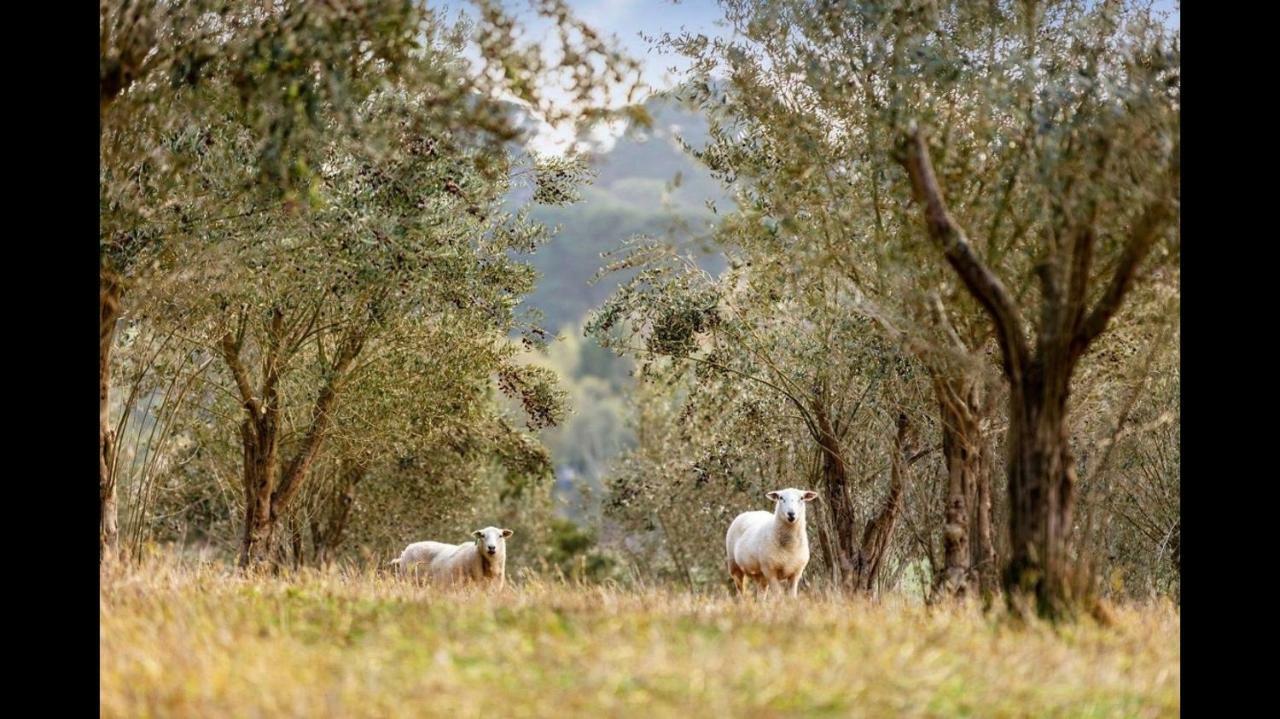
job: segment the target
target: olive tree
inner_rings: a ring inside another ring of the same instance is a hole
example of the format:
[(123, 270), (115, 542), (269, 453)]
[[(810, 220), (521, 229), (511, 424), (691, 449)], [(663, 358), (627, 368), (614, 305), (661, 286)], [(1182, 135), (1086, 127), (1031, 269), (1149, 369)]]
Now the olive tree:
[[(478, 18), (472, 23), (449, 24), (435, 12), (409, 0), (321, 3), (205, 0), (177, 3), (148, 0), (102, 0), (100, 7), (100, 554), (104, 559), (114, 552), (117, 531), (111, 406), (111, 352), (119, 319), (129, 315), (125, 299), (153, 285), (192, 280), (187, 262), (207, 244), (281, 211), (303, 212), (318, 201), (326, 161), (340, 138), (356, 156), (374, 157), (385, 137), (369, 128), (368, 99), (393, 87), (417, 97), (426, 139), (445, 140), (452, 134), (497, 145), (519, 138), (521, 130), (508, 99), (551, 121), (609, 115), (601, 100), (602, 88), (628, 79), (635, 67), (569, 13), (563, 0), (538, 0), (533, 9), (554, 22), (562, 52), (558, 58), (518, 38), (518, 24), (492, 2), (478, 2)], [(543, 90), (541, 79), (571, 79), (570, 101), (558, 107)], [(462, 60), (465, 46), (475, 50), (472, 64)]]
[(962, 586), (974, 562), (990, 564), (990, 514), (981, 493), (991, 392), (984, 374), (993, 363), (1008, 386), (1007, 478), (1010, 543), (1003, 581), (1012, 601), (1031, 593), (1041, 614), (1060, 617), (1079, 599), (1070, 551), (1076, 478), (1069, 443), (1068, 401), (1076, 368), (1119, 311), (1134, 282), (1177, 259), (1179, 40), (1141, 3), (934, 3), (729, 0), (721, 4), (738, 36), (714, 40), (685, 34), (667, 41), (695, 61), (686, 96), (712, 111), (715, 141), (699, 155), (727, 181), (740, 185), (738, 218), (756, 235), (763, 226), (773, 235), (771, 253), (784, 253), (819, 282), (843, 273), (856, 308), (916, 352), (933, 374), (939, 418), (948, 437), (947, 572)]

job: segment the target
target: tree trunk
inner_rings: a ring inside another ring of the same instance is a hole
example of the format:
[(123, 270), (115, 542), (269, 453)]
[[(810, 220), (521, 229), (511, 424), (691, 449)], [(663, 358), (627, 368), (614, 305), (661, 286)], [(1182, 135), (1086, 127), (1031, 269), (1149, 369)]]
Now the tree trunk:
[(909, 424), (905, 415), (899, 417), (898, 430), (892, 462), (892, 478), (889, 493), (879, 513), (864, 525), (860, 534), (857, 530), (858, 520), (848, 488), (847, 467), (840, 444), (825, 412), (819, 407), (815, 413), (820, 433), (817, 438), (823, 455), (823, 489), (832, 519), (832, 547), (837, 585), (858, 593), (872, 593), (888, 546), (900, 507), (905, 479)]
[(856, 552), (851, 584), (856, 591), (867, 594), (874, 593), (884, 557), (887, 552), (901, 506), (901, 499), (905, 486), (910, 443), (908, 439), (910, 428), (907, 416), (902, 413), (898, 419), (897, 431), (891, 463), (891, 483), (888, 496), (879, 513), (865, 527), (861, 543)]
[(822, 470), (824, 499), (832, 518), (831, 547), (834, 573), (838, 584), (848, 584), (857, 572), (857, 544), (855, 540), (857, 519), (848, 487), (847, 467), (840, 444), (825, 412), (819, 411), (816, 415), (820, 432), (817, 438), (822, 454)]
[(118, 537), (116, 491), (114, 472), (115, 439), (110, 420), (110, 359), (122, 296), (122, 289), (112, 276), (100, 274), (100, 448), (99, 452), (100, 470), (100, 563), (113, 559), (118, 552)]
[(970, 520), (977, 504), (977, 491), (981, 469), (981, 401), (978, 383), (971, 378), (962, 376), (957, 378), (934, 377), (934, 386), (938, 404), (946, 469), (947, 485), (943, 532), (943, 570), (938, 576), (935, 597), (952, 596), (963, 597), (971, 594), (975, 579), (972, 562), (972, 533), (975, 528)]
[(272, 542), (276, 524), (301, 488), (325, 442), (340, 384), (347, 370), (363, 346), (363, 331), (353, 331), (345, 336), (327, 382), (316, 399), (310, 425), (298, 451), (282, 472), (279, 454), (279, 425), (283, 415), (278, 388), (278, 360), (281, 347), (284, 321), (282, 312), (276, 308), (272, 315), (261, 390), (255, 395), (250, 384), (248, 373), (240, 357), (244, 335), (228, 333), (222, 340), (223, 355), (236, 381), (247, 416), (241, 427), (244, 452), (245, 521), (240, 560), (241, 568), (251, 567), (272, 556)]
[(339, 485), (330, 501), (328, 515), (324, 524), (313, 524), (313, 542), (315, 546), (314, 558), (317, 566), (328, 566), (334, 560), (338, 547), (342, 544), (356, 495), (356, 487), (366, 474), (366, 467), (362, 464), (353, 464), (340, 476)]
[(1074, 462), (1068, 444), (1066, 375), (1060, 382), (1045, 383), (1040, 372), (1034, 372), (1024, 382), (1012, 387), (1010, 412), (1008, 481), (1009, 485), (1011, 554), (1004, 578), (1004, 585), (1011, 602), (1017, 602), (1015, 595), (1034, 597), (1037, 614), (1054, 620), (1070, 615), (1082, 588), (1072, 586), (1069, 551), (1076, 486)]
[(271, 494), (279, 473), (278, 440), (273, 419), (263, 418), (257, 421), (247, 419), (241, 427), (244, 450), (244, 466), (245, 516), (239, 567), (245, 568), (259, 563), (269, 556), (274, 525), (271, 509)]
[(985, 602), (993, 597), (998, 588), (997, 555), (995, 546), (992, 510), (992, 478), (994, 470), (991, 441), (983, 441), (980, 459), (980, 468), (977, 478), (977, 506), (974, 514), (975, 534), (973, 565), (976, 571), (979, 591)]
[(947, 484), (943, 539), (944, 550), (943, 571), (938, 575), (935, 597), (969, 596), (979, 589), (985, 598), (994, 591), (996, 582), (994, 541), (992, 525), (991, 471), (990, 441), (983, 436), (983, 427), (994, 409), (990, 394), (985, 392), (980, 378), (963, 375), (952, 377), (934, 375), (934, 385), (942, 432)]

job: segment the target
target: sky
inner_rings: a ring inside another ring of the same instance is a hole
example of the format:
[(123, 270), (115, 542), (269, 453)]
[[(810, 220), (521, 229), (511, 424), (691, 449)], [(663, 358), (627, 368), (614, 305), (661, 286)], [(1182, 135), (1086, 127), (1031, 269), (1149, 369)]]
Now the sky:
[[(623, 51), (642, 62), (642, 79), (645, 84), (658, 90), (669, 89), (688, 63), (684, 58), (653, 49), (640, 35), (659, 36), (664, 33), (679, 34), (682, 30), (714, 37), (730, 34), (721, 17), (721, 11), (716, 0), (567, 0), (577, 16), (599, 32), (614, 39)], [(531, 149), (558, 154), (572, 147), (574, 134), (570, 127), (554, 128), (545, 124), (530, 142)], [(501, 0), (501, 4), (522, 20), (527, 28), (529, 40), (546, 36), (551, 26), (527, 10), (528, 0)], [(1169, 13), (1168, 23), (1172, 28), (1180, 27), (1179, 0), (1154, 0), (1153, 6), (1157, 11)], [(468, 0), (444, 0), (430, 3), (436, 7), (443, 7), (450, 16), (471, 9)], [(620, 126), (601, 128), (594, 139), (607, 145), (610, 139), (622, 131)]]

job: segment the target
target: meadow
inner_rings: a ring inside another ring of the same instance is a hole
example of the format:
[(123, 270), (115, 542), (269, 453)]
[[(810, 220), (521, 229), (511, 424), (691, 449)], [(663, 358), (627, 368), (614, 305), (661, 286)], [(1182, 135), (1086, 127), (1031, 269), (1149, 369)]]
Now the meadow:
[(771, 603), (734, 599), (726, 590), (696, 594), (669, 588), (574, 584), (531, 576), (512, 577), (501, 595), (415, 586), (375, 569), (246, 576), (225, 565), (160, 557), (103, 570), (100, 598), (101, 717), (436, 717), (667, 716), (994, 717), (1177, 717), (1180, 703), (1179, 612), (1167, 601), (1117, 606), (1111, 627), (1086, 618), (1069, 625), (1025, 624), (969, 606), (930, 608), (892, 596), (874, 602), (804, 591), (797, 602)]

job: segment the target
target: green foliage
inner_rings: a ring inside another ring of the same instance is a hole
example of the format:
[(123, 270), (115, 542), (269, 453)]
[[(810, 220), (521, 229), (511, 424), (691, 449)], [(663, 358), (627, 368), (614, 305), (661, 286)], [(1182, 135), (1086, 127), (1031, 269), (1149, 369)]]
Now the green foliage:
[[(553, 21), (564, 58), (550, 65), (501, 8), (482, 1), (479, 21), (450, 26), (435, 13), (412, 2), (366, 2), (354, 7), (243, 3), (103, 4), (101, 242), (104, 279), (124, 292), (128, 326), (166, 336), (172, 358), (197, 358), (203, 371), (195, 401), (179, 415), (174, 391), (161, 392), (175, 449), (195, 441), (199, 448), (180, 468), (147, 470), (130, 509), (141, 527), (157, 501), (169, 515), (200, 520), (208, 538), (227, 539), (252, 487), (267, 484), (282, 543), (339, 515), (356, 486), (392, 502), (407, 470), (424, 462), (456, 474), (450, 492), (430, 495), (436, 506), (473, 490), (494, 497), (473, 507), (495, 511), (517, 501), (531, 523), (548, 500), (549, 455), (531, 434), (514, 429), (494, 389), (516, 396), (530, 431), (554, 425), (564, 416), (563, 394), (551, 372), (519, 364), (512, 333), (538, 334), (517, 317), (517, 306), (534, 286), (535, 272), (524, 259), (546, 241), (549, 228), (529, 218), (529, 205), (568, 203), (588, 174), (580, 161), (515, 156), (507, 142), (523, 138), (511, 97), (545, 120), (608, 119), (600, 85), (625, 83), (631, 63), (569, 14), (563, 2), (546, 0), (535, 11)], [(125, 413), (155, 385), (183, 386), (196, 376), (183, 362), (157, 362), (143, 351)], [(549, 104), (543, 84), (569, 73), (575, 110)], [(526, 184), (535, 200), (511, 205), (505, 199)], [(134, 440), (147, 454), (168, 457), (152, 440)], [(156, 496), (141, 484), (182, 489)], [(209, 522), (213, 505), (230, 521)], [(357, 499), (352, 516), (369, 522)], [(175, 526), (151, 527), (173, 539)], [(365, 536), (384, 551), (385, 537)], [(437, 472), (413, 480), (443, 480)]]
[(573, 521), (558, 518), (551, 521), (551, 550), (546, 558), (564, 577), (579, 581), (599, 581), (618, 577), (620, 567), (616, 559), (597, 548), (597, 539), (595, 530), (585, 528)]
[[(592, 315), (587, 331), (615, 350), (633, 355), (664, 397), (652, 399), (661, 419), (618, 467), (612, 506), (634, 525), (664, 532), (663, 542), (694, 548), (673, 563), (697, 566), (700, 541), (674, 542), (679, 530), (657, 521), (673, 504), (704, 506), (708, 501), (686, 485), (702, 482), (727, 496), (771, 475), (780, 486), (821, 482), (811, 443), (822, 436), (821, 417), (829, 418), (849, 468), (884, 466), (888, 453), (886, 420), (903, 409), (925, 430), (923, 446), (939, 446), (930, 379), (970, 376), (990, 385), (1001, 360), (990, 316), (929, 242), (904, 161), (904, 138), (923, 131), (950, 212), (979, 257), (1017, 300), (1028, 342), (1052, 343), (1067, 292), (1086, 310), (1106, 306), (1115, 286), (1111, 276), (1154, 215), (1155, 246), (1141, 272), (1149, 287), (1132, 294), (1133, 314), (1117, 319), (1113, 346), (1137, 349), (1167, 317), (1177, 273), (1176, 213), (1159, 213), (1177, 205), (1180, 42), (1139, 3), (951, 6), (909, 2), (861, 3), (838, 8), (807, 0), (733, 0), (721, 4), (734, 35), (715, 39), (689, 33), (665, 37), (659, 45), (688, 57), (691, 69), (676, 96), (702, 110), (709, 123), (707, 143), (689, 150), (732, 192), (736, 207), (714, 228), (714, 241), (730, 260), (727, 272), (712, 278), (664, 242), (634, 242), (608, 270), (636, 272)], [(1088, 356), (1073, 389), (1074, 435), (1084, 444), (1118, 418), (1115, 404), (1091, 416), (1100, 398), (1116, 392), (1140, 354), (1125, 354), (1115, 371), (1096, 370), (1107, 356), (1100, 350)], [(888, 559), (900, 567), (934, 555), (945, 499), (936, 483), (914, 482), (908, 489), (908, 521)], [(864, 513), (879, 506), (875, 485), (852, 479), (853, 503)], [(750, 464), (751, 457), (781, 457), (782, 472)], [(919, 481), (936, 475), (932, 463), (913, 470)], [(735, 511), (760, 504), (747, 493)], [(1088, 256), (1072, 250), (1094, 237)]]

